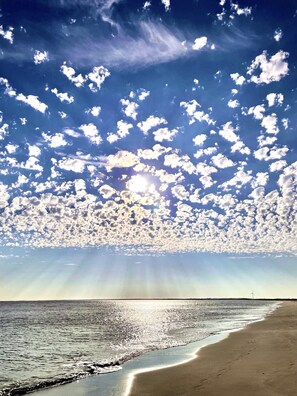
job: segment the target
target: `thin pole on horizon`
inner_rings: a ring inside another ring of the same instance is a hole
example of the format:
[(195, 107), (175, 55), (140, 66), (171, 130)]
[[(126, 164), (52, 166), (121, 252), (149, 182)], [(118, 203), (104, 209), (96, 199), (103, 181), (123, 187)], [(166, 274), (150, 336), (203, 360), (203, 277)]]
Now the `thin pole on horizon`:
[(254, 299), (254, 291), (252, 291), (251, 294), (251, 299)]

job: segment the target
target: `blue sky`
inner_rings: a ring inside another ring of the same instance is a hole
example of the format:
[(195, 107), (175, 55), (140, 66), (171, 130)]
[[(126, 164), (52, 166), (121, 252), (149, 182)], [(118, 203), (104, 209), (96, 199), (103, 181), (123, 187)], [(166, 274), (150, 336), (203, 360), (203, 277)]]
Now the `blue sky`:
[(297, 8), (293, 1), (275, 2), (214, 0), (205, 2), (189, 0), (186, 5), (180, 1), (74, 0), (2, 1), (0, 15), (0, 213), (0, 299), (47, 298), (245, 296), (253, 289), (262, 297), (293, 296), (297, 270), (293, 269), (297, 254), (296, 203), (297, 173), (296, 145), (296, 48), (295, 41)]

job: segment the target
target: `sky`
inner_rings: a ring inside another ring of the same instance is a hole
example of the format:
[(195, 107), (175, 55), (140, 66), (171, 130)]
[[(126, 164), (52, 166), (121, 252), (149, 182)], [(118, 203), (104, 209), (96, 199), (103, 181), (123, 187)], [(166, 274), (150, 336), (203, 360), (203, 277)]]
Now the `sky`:
[(250, 297), (253, 290), (256, 297), (296, 297), (297, 267), (297, 236), (296, 39), (297, 6), (295, 1), (256, 1), (142, 0), (3, 0), (0, 8), (0, 300), (87, 298)]

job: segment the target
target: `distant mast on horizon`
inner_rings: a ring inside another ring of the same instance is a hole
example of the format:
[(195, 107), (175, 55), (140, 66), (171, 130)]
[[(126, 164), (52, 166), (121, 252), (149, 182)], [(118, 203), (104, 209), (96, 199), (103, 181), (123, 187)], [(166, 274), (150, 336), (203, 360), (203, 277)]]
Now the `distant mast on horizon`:
[(251, 299), (254, 299), (255, 295), (254, 296), (254, 291), (252, 291), (251, 294)]

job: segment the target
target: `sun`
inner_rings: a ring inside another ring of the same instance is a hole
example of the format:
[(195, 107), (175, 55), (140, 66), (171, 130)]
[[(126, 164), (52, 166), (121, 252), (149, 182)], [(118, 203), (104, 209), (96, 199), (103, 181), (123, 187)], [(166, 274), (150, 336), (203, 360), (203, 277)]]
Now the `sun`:
[(131, 178), (127, 183), (126, 185), (128, 190), (135, 193), (144, 193), (147, 191), (148, 191), (149, 186), (148, 182), (144, 176), (140, 175), (135, 175), (131, 177)]

